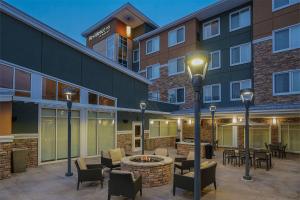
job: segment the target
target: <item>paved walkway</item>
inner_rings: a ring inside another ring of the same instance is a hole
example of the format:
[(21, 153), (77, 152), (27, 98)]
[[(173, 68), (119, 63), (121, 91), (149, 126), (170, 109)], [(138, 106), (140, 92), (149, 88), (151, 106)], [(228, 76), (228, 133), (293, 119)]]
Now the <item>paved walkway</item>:
[[(273, 159), (274, 168), (269, 171), (262, 169), (251, 170), (254, 181), (250, 182), (245, 182), (241, 180), (244, 171), (244, 167), (234, 167), (230, 165), (223, 166), (221, 160), (221, 154), (219, 151), (216, 159), (218, 163), (217, 170), (217, 188), (216, 192), (212, 186), (208, 187), (202, 192), (203, 200), (280, 200), (291, 199), (300, 200), (300, 157), (290, 156), (286, 159), (282, 160), (277, 159)], [(91, 200), (107, 200), (107, 175), (105, 181), (103, 190), (98, 183), (94, 184), (88, 183), (82, 184), (80, 190), (76, 192), (76, 170), (73, 177), (66, 178), (64, 175), (66, 167), (66, 162), (40, 166), (38, 168), (30, 169), (25, 173), (13, 175), (12, 178), (0, 181), (0, 199), (3, 200)], [(138, 195), (136, 199), (150, 200), (179, 200), (192, 199), (192, 193), (178, 189), (176, 197), (172, 197), (172, 184), (156, 188), (147, 188), (143, 190), (143, 198)], [(113, 197), (112, 200), (121, 200), (121, 197)], [(97, 160), (88, 160), (88, 163), (93, 163)]]

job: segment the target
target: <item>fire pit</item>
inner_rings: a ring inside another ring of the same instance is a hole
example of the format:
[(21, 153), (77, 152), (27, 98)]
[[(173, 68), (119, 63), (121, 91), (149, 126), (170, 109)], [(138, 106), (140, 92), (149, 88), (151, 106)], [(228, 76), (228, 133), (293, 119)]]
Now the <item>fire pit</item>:
[(142, 175), (142, 180), (144, 188), (145, 187), (153, 187), (160, 186), (168, 184), (171, 180), (171, 175), (173, 160), (172, 158), (162, 156), (154, 155), (136, 155), (134, 156), (124, 157), (121, 161), (121, 169), (127, 171), (136, 172)]

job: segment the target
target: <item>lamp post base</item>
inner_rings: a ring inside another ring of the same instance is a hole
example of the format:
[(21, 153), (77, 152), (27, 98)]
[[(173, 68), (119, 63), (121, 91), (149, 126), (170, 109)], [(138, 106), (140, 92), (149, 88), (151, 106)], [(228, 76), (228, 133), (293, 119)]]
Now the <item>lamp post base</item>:
[(252, 177), (250, 176), (243, 176), (242, 180), (243, 179), (245, 181), (252, 181)]
[(66, 175), (65, 176), (69, 177), (74, 175), (73, 174), (72, 172), (68, 172), (64, 174)]

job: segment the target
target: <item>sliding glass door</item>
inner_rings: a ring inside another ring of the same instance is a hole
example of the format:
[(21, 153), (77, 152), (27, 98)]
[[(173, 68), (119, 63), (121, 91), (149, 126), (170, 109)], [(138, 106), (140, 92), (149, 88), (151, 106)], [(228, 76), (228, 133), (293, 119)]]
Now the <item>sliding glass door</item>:
[(287, 144), (287, 151), (300, 153), (300, 124), (284, 124), (280, 126), (281, 136), (281, 141), (284, 145)]
[(269, 144), (271, 140), (270, 139), (270, 126), (253, 126), (255, 127), (250, 127), (250, 140), (249, 144), (250, 148), (260, 148), (264, 149), (265, 147), (265, 143)]
[(219, 145), (219, 146), (228, 147), (233, 147), (234, 145), (234, 140), (233, 127), (231, 126), (225, 126), (219, 125), (217, 128), (217, 137)]
[(54, 110), (44, 110), (43, 108), (42, 112), (41, 125), (41, 156), (42, 162), (51, 161), (55, 160), (56, 158), (56, 111)]

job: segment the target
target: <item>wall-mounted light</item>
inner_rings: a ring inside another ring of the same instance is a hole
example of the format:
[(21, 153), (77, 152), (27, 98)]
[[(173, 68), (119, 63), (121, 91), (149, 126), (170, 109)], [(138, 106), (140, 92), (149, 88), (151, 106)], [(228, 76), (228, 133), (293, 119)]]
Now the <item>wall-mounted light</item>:
[(127, 37), (131, 37), (131, 27), (130, 26), (126, 26), (126, 33)]
[(190, 119), (189, 118), (188, 124), (191, 125), (192, 124), (192, 120)]
[(277, 120), (276, 117), (273, 117), (272, 120), (272, 124), (275, 125), (277, 124)]
[(98, 120), (98, 124), (101, 124), (102, 122), (102, 120)]
[(239, 119), (239, 122), (242, 122), (243, 120), (243, 118), (241, 116)]
[(112, 124), (116, 123), (115, 122), (115, 120), (112, 120)]
[(237, 123), (237, 117), (235, 115), (232, 119), (232, 123)]
[(150, 124), (154, 124), (154, 121), (152, 120), (150, 120)]
[(164, 123), (168, 124), (170, 122), (168, 120)]
[(181, 119), (179, 117), (177, 121), (178, 125), (180, 125)]

